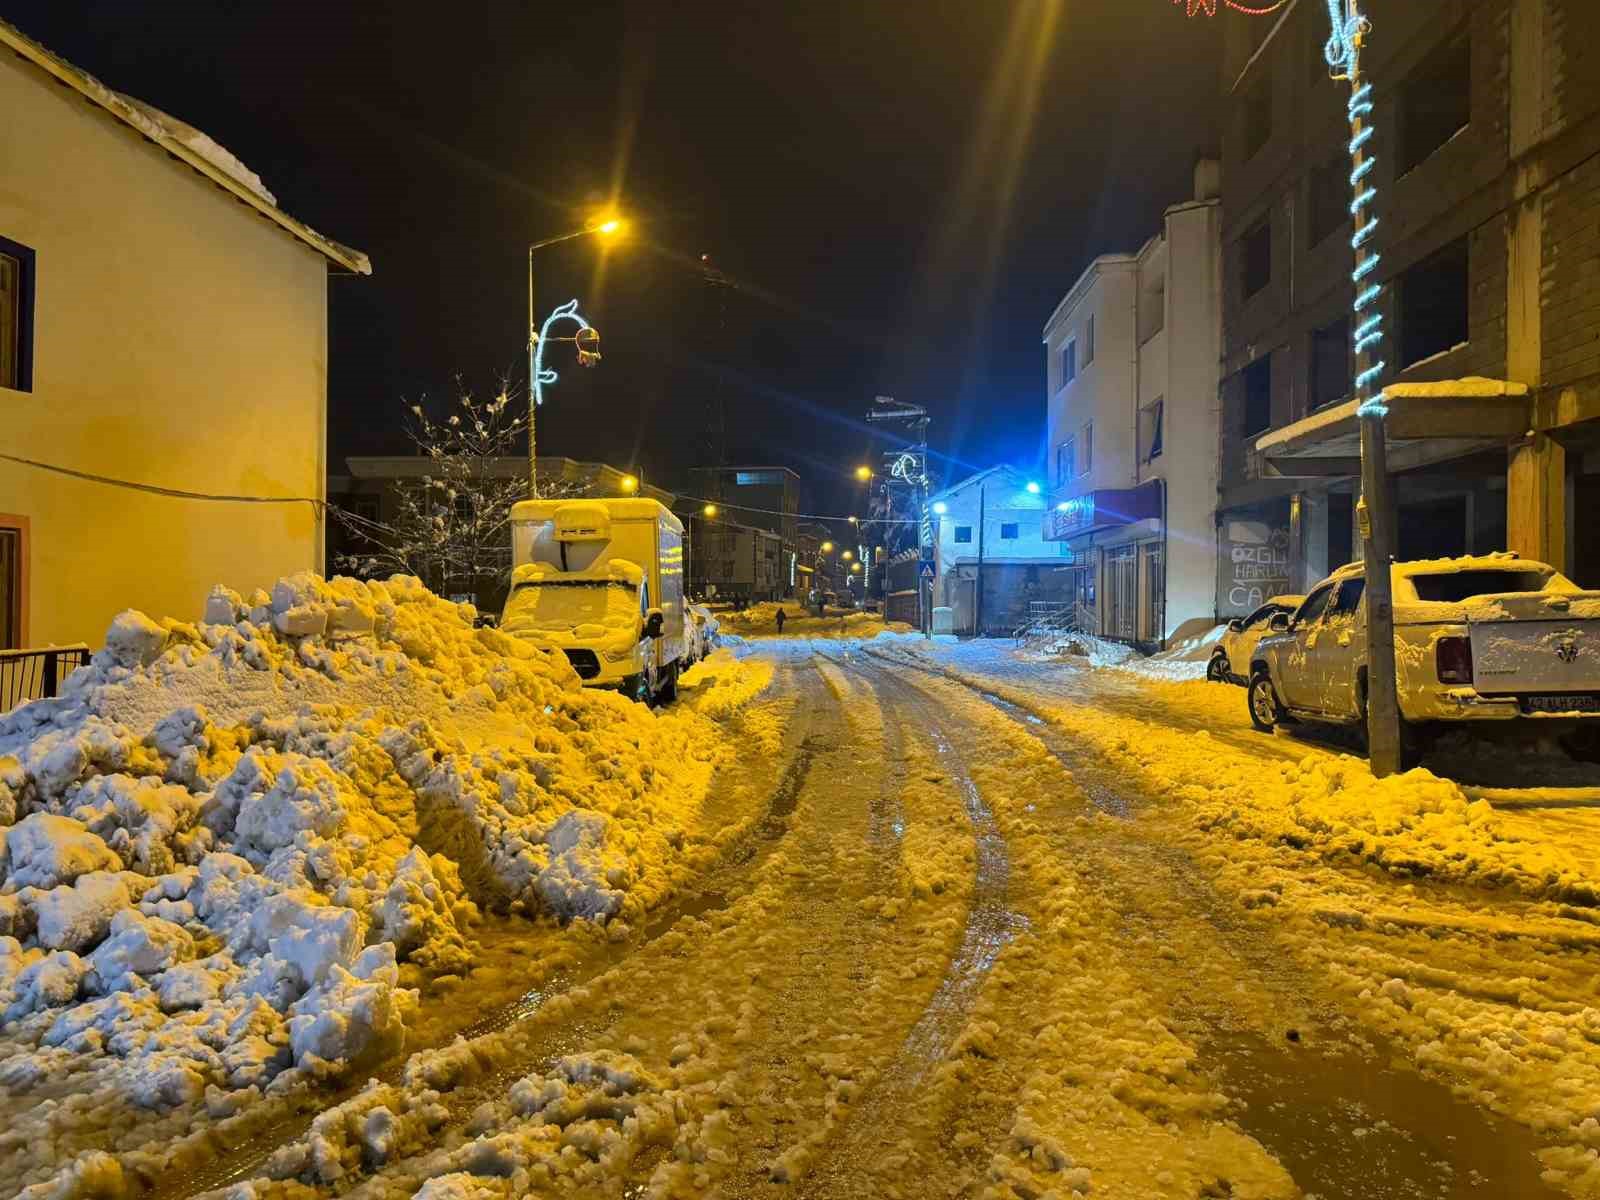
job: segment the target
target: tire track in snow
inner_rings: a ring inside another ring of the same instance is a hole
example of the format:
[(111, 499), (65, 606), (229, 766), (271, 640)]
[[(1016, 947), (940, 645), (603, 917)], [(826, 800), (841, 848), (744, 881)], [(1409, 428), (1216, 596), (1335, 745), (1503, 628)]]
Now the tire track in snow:
[[(737, 882), (755, 874), (790, 827), (789, 820), (816, 756), (817, 696), (806, 704), (804, 693), (819, 682), (813, 666), (802, 662), (784, 664), (780, 669), (786, 688), (802, 695), (794, 710), (797, 716), (785, 739), (793, 748), (764, 809), (747, 832), (727, 844), (698, 889), (666, 903), (653, 913), (641, 936), (602, 947), (571, 970), (525, 992), (469, 1025), (425, 1046), (413, 1046), (329, 1093), (310, 1092), (289, 1100), (290, 1109), (253, 1132), (227, 1140), (225, 1152), (195, 1167), (172, 1171), (145, 1188), (144, 1194), (154, 1200), (184, 1200), (249, 1179), (266, 1167), (273, 1154), (307, 1135), (317, 1117), (360, 1094), (373, 1082), (399, 1084), (407, 1063), (415, 1053), (463, 1038), (469, 1041), (502, 1033), (536, 1018), (552, 998), (594, 981), (677, 926), (682, 921), (726, 906)], [(451, 1106), (468, 1114), (485, 1100), (504, 1093), (510, 1083), (572, 1051), (593, 1029), (575, 1024), (549, 1033), (511, 1068), (497, 1068), (490, 1076), (461, 1088), (451, 1095)], [(218, 1132), (206, 1129), (201, 1138)]]
[(931, 997), (894, 1056), (856, 1106), (829, 1156), (802, 1183), (798, 1195), (819, 1196), (853, 1190), (868, 1166), (880, 1157), (895, 1125), (912, 1109), (916, 1092), (929, 1071), (945, 1056), (970, 1016), (978, 995), (997, 959), (1016, 934), (1022, 919), (1009, 908), (1010, 864), (1005, 839), (946, 728), (945, 720), (920, 692), (875, 664), (851, 660), (845, 655), (850, 668), (868, 677), (887, 708), (911, 709), (934, 746), (938, 759), (961, 795), (974, 838), (975, 875), (973, 892), (959, 944)]

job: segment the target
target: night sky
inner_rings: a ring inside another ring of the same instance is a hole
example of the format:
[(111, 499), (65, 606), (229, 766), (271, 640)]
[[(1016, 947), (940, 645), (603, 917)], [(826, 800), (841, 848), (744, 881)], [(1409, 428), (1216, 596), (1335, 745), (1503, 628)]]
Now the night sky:
[[(330, 279), (332, 455), (405, 450), (398, 428), (401, 399), (444, 403), (459, 377), (484, 392), (508, 372), (525, 387), (526, 244), (573, 229), (612, 200), (636, 222), (631, 237), (610, 251), (587, 239), (539, 254), (540, 308), (577, 296), (602, 335), (603, 363), (583, 372), (553, 351), (561, 377), (540, 414), (540, 452), (636, 466), (662, 485), (707, 456), (713, 399), (727, 410), (726, 460), (790, 464), (806, 479), (807, 506), (835, 512), (857, 507), (849, 472), (873, 447), (859, 416), (876, 393), (929, 406), (936, 468), (945, 478), (1004, 459), (1028, 469), (1043, 461), (1044, 321), (1094, 254), (1135, 248), (1156, 229), (1162, 207), (1190, 196), (1193, 158), (1216, 145), (1218, 18), (1191, 20), (1165, 0), (904, 0), (603, 3), (302, 3), (297, 0), (0, 0), (5, 19), (105, 81), (205, 130), (256, 170), (289, 213), (372, 256), (373, 277)], [(699, 269), (704, 253), (731, 283), (718, 288)]]

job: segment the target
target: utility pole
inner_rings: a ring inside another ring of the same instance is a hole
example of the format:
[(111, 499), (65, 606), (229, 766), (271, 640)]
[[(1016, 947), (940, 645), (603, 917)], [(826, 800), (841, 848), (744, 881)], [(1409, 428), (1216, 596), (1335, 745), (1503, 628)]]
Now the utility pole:
[(980, 515), (978, 525), (978, 538), (975, 598), (974, 637), (982, 638), (983, 588), (983, 579), (985, 540), (986, 502), (986, 483), (980, 483)]
[[(889, 474), (910, 487), (917, 516), (919, 533), (919, 561), (917, 583), (919, 626), (927, 639), (931, 636), (931, 603), (924, 603), (924, 587), (922, 575), (926, 563), (931, 562), (933, 545), (931, 515), (927, 503), (929, 480), (927, 474), (927, 431), (932, 419), (925, 408), (896, 401), (891, 396), (874, 397), (874, 407), (865, 414), (868, 422), (899, 422), (910, 426), (918, 441), (906, 450), (894, 454)], [(927, 600), (932, 600), (930, 580)]]
[(1377, 163), (1369, 148), (1376, 128), (1369, 118), (1374, 109), (1372, 85), (1361, 76), (1360, 54), (1370, 27), (1356, 0), (1326, 0), (1332, 29), (1324, 54), (1335, 78), (1347, 80), (1352, 90), (1347, 107), (1352, 135), (1350, 139), (1354, 267), (1352, 335), (1355, 360), (1354, 390), (1360, 430), (1362, 494), (1357, 511), (1363, 554), (1367, 616), (1367, 730), (1370, 765), (1376, 776), (1395, 774), (1401, 768), (1401, 726), (1396, 681), (1391, 566), (1396, 549), (1393, 486), (1386, 459), (1386, 401), (1382, 389), (1372, 390), (1387, 365), (1374, 351), (1383, 338), (1382, 287), (1375, 279), (1381, 255), (1370, 245), (1379, 223), (1373, 207), (1378, 194), (1370, 179)]

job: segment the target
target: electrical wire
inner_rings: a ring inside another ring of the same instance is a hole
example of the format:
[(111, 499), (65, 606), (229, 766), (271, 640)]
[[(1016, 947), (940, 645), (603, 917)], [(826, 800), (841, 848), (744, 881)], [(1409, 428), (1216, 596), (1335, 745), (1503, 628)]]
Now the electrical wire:
[(0, 459), (86, 481), (172, 498), (218, 502), (269, 504), (289, 504), (306, 503), (318, 508), (328, 508), (328, 502), (324, 499), (308, 497), (273, 497), (203, 493), (105, 476), (8, 454), (0, 453)]

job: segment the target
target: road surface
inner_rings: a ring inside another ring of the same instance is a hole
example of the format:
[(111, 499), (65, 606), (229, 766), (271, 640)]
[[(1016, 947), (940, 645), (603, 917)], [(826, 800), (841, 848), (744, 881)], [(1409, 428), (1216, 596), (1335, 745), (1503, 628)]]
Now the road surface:
[[(149, 1181), (151, 1195), (446, 1197), (1301, 1197), (1360, 1199), (1588, 1195), (1559, 1122), (1531, 1120), (1518, 1092), (1419, 1064), (1421, 1032), (1384, 1015), (1405, 978), (1405, 1015), (1531, 1009), (1569, 1013), (1593, 1001), (1592, 921), (1568, 907), (1345, 863), (1279, 845), (1221, 852), (1171, 816), (1168, 796), (1011, 690), (956, 676), (902, 648), (793, 639), (762, 644), (779, 663), (766, 710), (783, 712), (781, 746), (757, 748), (724, 767), (706, 817), (739, 827), (692, 889), (671, 899), (645, 928), (594, 936), (551, 971), (534, 966), (565, 931), (488, 930), (486, 986), (454, 993), (423, 1037), (439, 1049), (372, 1069), (372, 1081), (320, 1097), (241, 1136), (197, 1139), (184, 1167)], [(1111, 688), (1101, 700), (1137, 715), (1139, 690)]]

